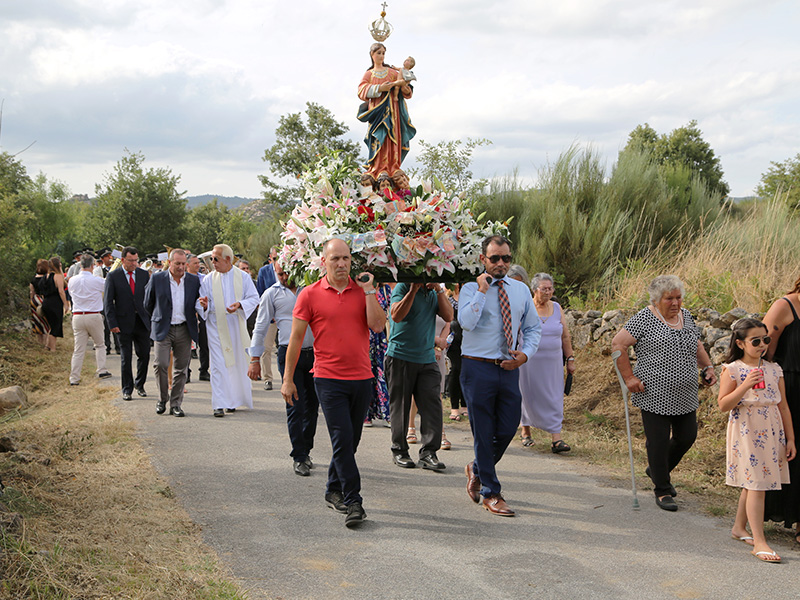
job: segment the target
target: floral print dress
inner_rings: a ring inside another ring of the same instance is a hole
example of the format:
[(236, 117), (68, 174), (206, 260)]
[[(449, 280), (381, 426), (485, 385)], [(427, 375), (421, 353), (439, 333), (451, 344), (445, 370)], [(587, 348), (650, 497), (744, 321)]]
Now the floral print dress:
[[(745, 394), (738, 405), (730, 411), (727, 428), (726, 473), (726, 485), (752, 490), (776, 490), (789, 483), (789, 474), (786, 456), (786, 440), (781, 416), (778, 407), (780, 401), (779, 382), (783, 375), (781, 367), (777, 363), (765, 362), (761, 365), (764, 373), (765, 389), (751, 389)], [(724, 366), (731, 377), (740, 385), (752, 368), (738, 360)]]
[[(367, 417), (370, 420), (378, 419), (388, 421), (390, 416), (389, 409), (389, 395), (384, 370), (385, 355), (388, 345), (386, 331), (376, 333), (370, 330), (370, 344), (369, 349), (371, 365), (374, 379), (374, 394), (369, 406)], [(391, 288), (385, 284), (376, 287), (376, 298), (384, 311), (388, 311), (391, 295)]]

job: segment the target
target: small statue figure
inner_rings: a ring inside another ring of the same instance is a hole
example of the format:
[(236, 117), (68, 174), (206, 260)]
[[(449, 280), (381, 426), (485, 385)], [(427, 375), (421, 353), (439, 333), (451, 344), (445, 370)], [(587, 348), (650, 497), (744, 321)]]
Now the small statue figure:
[(415, 59), (410, 56), (403, 62), (403, 69), (400, 71), (404, 81), (408, 84), (412, 81), (418, 80), (412, 70), (415, 66)]

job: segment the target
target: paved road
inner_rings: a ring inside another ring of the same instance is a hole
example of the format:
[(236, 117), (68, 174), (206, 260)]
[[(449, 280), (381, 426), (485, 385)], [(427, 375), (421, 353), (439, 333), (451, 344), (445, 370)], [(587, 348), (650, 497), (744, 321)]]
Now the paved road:
[[(762, 564), (749, 554), (746, 546), (729, 538), (730, 520), (706, 517), (679, 495), (680, 512), (670, 514), (655, 507), (650, 489), (640, 492), (641, 510), (633, 512), (631, 490), (600, 475), (593, 477), (571, 457), (532, 453), (515, 441), (498, 467), (506, 499), (517, 512), (515, 519), (493, 516), (467, 499), (463, 467), (470, 459), (471, 438), (466, 426), (445, 426), (454, 449), (439, 456), (449, 466), (444, 473), (397, 468), (391, 461), (388, 429), (380, 426), (365, 430), (357, 456), (362, 476), (364, 503), (369, 518), (358, 530), (345, 529), (342, 516), (325, 507), (323, 496), (330, 446), (322, 415), (314, 452), (315, 468), (307, 479), (293, 474), (283, 405), (278, 391), (264, 392), (260, 383), (253, 383), (255, 409), (213, 419), (208, 382), (188, 384), (183, 419), (155, 414), (155, 382), (148, 381), (149, 398), (117, 403), (136, 424), (158, 470), (163, 474), (204, 535), (254, 599), (469, 599), (530, 597), (547, 599), (732, 598), (800, 598), (800, 550), (782, 546), (783, 565)], [(108, 368), (118, 374), (118, 357), (112, 356)]]

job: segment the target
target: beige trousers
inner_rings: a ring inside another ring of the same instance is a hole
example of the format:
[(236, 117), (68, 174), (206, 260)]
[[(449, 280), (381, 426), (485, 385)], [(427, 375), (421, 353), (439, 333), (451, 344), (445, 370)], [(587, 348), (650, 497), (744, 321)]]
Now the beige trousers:
[(96, 374), (106, 372), (106, 347), (104, 341), (104, 327), (102, 313), (84, 315), (73, 315), (72, 324), (74, 335), (74, 349), (71, 364), (70, 383), (79, 383), (89, 337), (93, 340), (97, 367)]

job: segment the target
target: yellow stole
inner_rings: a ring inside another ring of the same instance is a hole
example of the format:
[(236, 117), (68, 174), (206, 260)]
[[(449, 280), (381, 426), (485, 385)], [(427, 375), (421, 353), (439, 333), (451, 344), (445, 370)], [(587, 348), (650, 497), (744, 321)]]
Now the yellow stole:
[[(235, 365), (236, 359), (227, 319), (228, 314), (225, 303), (222, 282), (223, 273), (215, 271), (211, 273), (212, 283), (212, 293), (216, 318), (217, 328), (225, 361), (226, 367), (231, 367)], [(234, 297), (234, 302), (240, 302), (243, 295), (243, 272), (239, 269), (234, 267), (230, 271), (233, 277)], [(243, 312), (237, 310), (234, 314), (238, 319), (240, 339), (243, 343), (242, 350), (250, 345), (250, 338), (247, 331), (246, 320), (243, 316)]]

